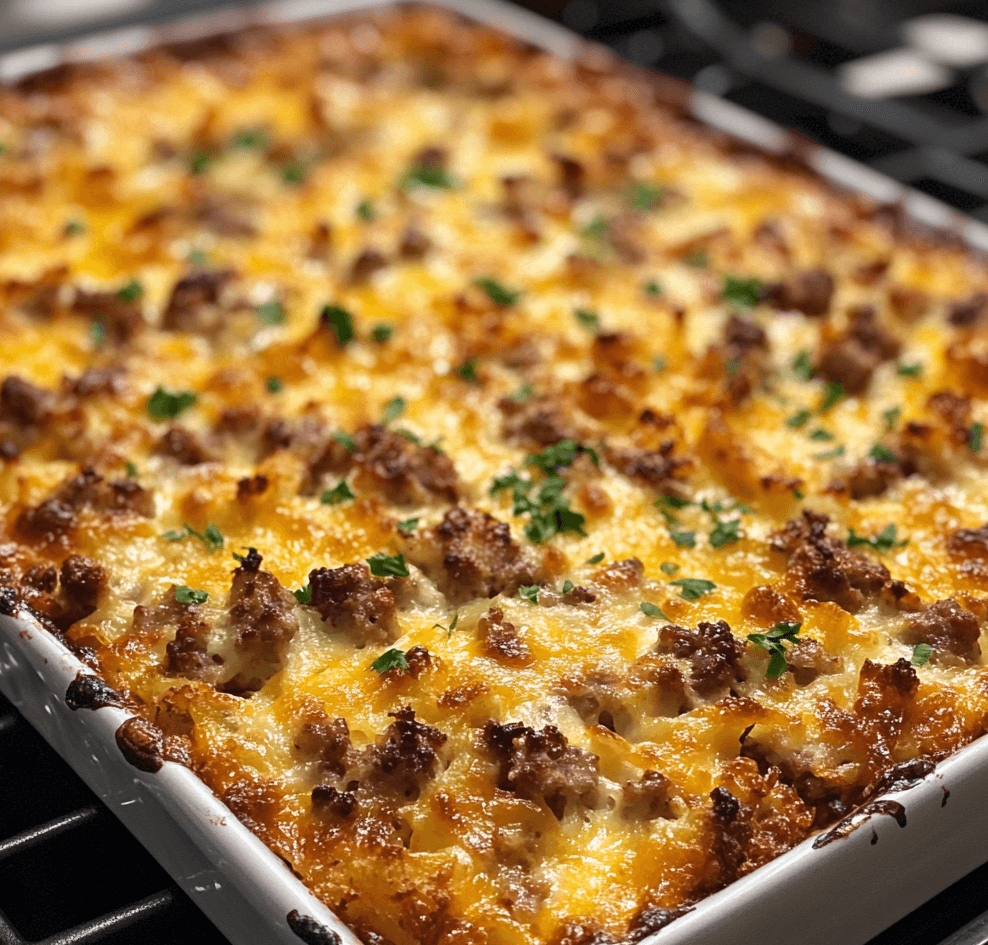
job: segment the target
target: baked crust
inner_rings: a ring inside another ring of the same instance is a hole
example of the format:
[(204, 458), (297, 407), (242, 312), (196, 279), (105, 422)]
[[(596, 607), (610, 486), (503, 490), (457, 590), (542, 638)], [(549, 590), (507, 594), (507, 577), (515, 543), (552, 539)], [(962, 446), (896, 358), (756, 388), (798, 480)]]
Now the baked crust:
[(259, 29), (115, 62), (59, 69), (0, 92), (0, 456), (0, 591), (4, 613), (25, 607), (71, 644), (143, 717), (117, 737), (126, 756), (146, 770), (185, 762), (368, 943), (636, 942), (689, 906), (982, 735), (988, 699), (981, 649), (988, 556), (985, 447), (988, 308), (984, 261), (951, 241), (905, 232), (899, 216), (837, 190), (794, 163), (770, 158), (699, 127), (676, 108), (665, 86), (595, 51), (570, 64), (443, 13), (411, 8), (313, 26)]

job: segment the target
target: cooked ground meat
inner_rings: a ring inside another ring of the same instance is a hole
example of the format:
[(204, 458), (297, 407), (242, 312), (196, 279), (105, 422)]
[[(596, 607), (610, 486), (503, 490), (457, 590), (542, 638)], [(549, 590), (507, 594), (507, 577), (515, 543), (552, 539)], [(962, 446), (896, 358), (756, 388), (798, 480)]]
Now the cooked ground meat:
[(366, 249), (357, 256), (351, 266), (349, 279), (352, 284), (361, 284), (369, 280), (372, 275), (378, 271), (387, 267), (389, 261), (379, 252), (372, 249)]
[(734, 636), (728, 624), (723, 619), (714, 623), (700, 622), (694, 631), (675, 625), (668, 625), (662, 628), (659, 635), (659, 642), (661, 646), (669, 649), (677, 658), (690, 660), (691, 665), (690, 682), (695, 691), (705, 697), (735, 683), (743, 681), (746, 677), (741, 661), (745, 651), (745, 642)]
[(63, 630), (72, 624), (89, 616), (97, 610), (100, 594), (106, 588), (108, 580), (107, 574), (99, 562), (91, 558), (76, 554), (68, 557), (61, 566), (59, 577), (63, 595), (65, 610), (58, 623)]
[(896, 357), (901, 349), (901, 342), (886, 330), (877, 320), (875, 309), (871, 306), (859, 306), (850, 312), (847, 333), (826, 345), (821, 352), (817, 370), (828, 381), (841, 383), (846, 393), (853, 395), (863, 393), (870, 383), (875, 369), (882, 362)]
[(88, 292), (80, 289), (76, 291), (72, 307), (73, 312), (101, 324), (104, 328), (107, 340), (116, 344), (122, 344), (131, 340), (145, 324), (140, 302), (123, 298), (116, 292)]
[(408, 261), (414, 261), (421, 260), (428, 252), (432, 245), (431, 241), (417, 226), (410, 225), (403, 231), (399, 247), (399, 253), (402, 259)]
[(349, 817), (357, 810), (358, 804), (356, 795), (348, 791), (340, 791), (330, 785), (321, 784), (312, 789), (311, 796), (313, 814), (320, 817), (325, 817), (329, 816), (342, 819)]
[(624, 786), (621, 811), (624, 817), (631, 820), (650, 821), (660, 818), (670, 819), (674, 816), (669, 809), (669, 794), (671, 783), (667, 777), (653, 770), (646, 770), (638, 782), (626, 782)]
[(498, 661), (517, 666), (523, 666), (532, 662), (532, 655), (526, 643), (520, 638), (514, 625), (505, 619), (502, 611), (498, 608), (491, 608), (488, 612), (480, 617), (478, 623), (478, 635), (482, 641), (482, 647), (484, 652)]
[(174, 460), (182, 465), (189, 466), (199, 465), (210, 461), (214, 458), (212, 453), (208, 451), (196, 434), (181, 426), (176, 425), (169, 428), (159, 440), (155, 448), (157, 454)]
[(545, 578), (542, 562), (535, 549), (522, 546), (513, 539), (508, 525), (483, 512), (459, 508), (448, 510), (438, 525), (408, 539), (406, 558), (418, 567), (438, 586), (453, 606), (478, 598), (490, 598), (500, 594), (513, 596), (521, 585), (541, 584)]
[(692, 464), (690, 460), (672, 456), (676, 444), (671, 440), (665, 443), (657, 450), (651, 450), (635, 447), (622, 447), (608, 446), (605, 451), (606, 460), (624, 476), (669, 495), (676, 491), (677, 484), (682, 481)]
[(776, 308), (783, 311), (798, 311), (809, 317), (819, 317), (828, 315), (835, 284), (833, 277), (829, 272), (821, 269), (814, 269), (799, 273), (786, 282), (776, 284), (766, 289), (766, 302)]
[(854, 500), (876, 497), (885, 493), (891, 485), (904, 476), (903, 466), (899, 463), (882, 462), (869, 458), (858, 464), (843, 476), (836, 479), (828, 485), (828, 491), (846, 493)]
[(948, 308), (948, 322), (957, 327), (970, 327), (983, 319), (988, 310), (988, 294), (979, 292), (966, 299), (952, 303)]
[(841, 662), (839, 658), (828, 656), (819, 642), (809, 638), (801, 640), (786, 652), (786, 662), (797, 686), (807, 686), (822, 674), (831, 674), (840, 670)]
[(220, 315), (217, 311), (222, 291), (235, 275), (231, 270), (211, 270), (192, 273), (181, 278), (175, 285), (162, 317), (161, 328), (166, 331), (202, 333), (215, 329), (220, 324)]
[(793, 520), (771, 537), (771, 548), (790, 557), (785, 581), (789, 588), (804, 600), (833, 601), (848, 612), (855, 613), (869, 600), (876, 599), (891, 581), (891, 576), (883, 565), (847, 548), (844, 543), (827, 535), (826, 530), (829, 520), (827, 516), (805, 510), (801, 519)]
[(504, 417), (503, 432), (507, 439), (527, 445), (538, 447), (553, 445), (565, 439), (580, 440), (580, 432), (575, 423), (557, 398), (549, 395), (536, 395), (520, 401), (504, 397), (497, 403)]
[(298, 628), (296, 599), (271, 572), (260, 570), (261, 556), (253, 549), (234, 572), (230, 595), (230, 618), (232, 628), (236, 635), (235, 648), (248, 659), (247, 666), (232, 679), (223, 684), (224, 691), (240, 693), (257, 690), (276, 672), (282, 668), (287, 649)]
[(342, 777), (351, 761), (353, 752), (348, 724), (344, 718), (329, 719), (321, 709), (308, 714), (295, 739), (294, 744), (295, 750), (303, 756), (318, 760), (321, 766), (327, 771), (338, 777)]
[(943, 420), (955, 441), (962, 444), (967, 442), (970, 435), (969, 430), (972, 416), (971, 401), (969, 397), (950, 390), (942, 390), (931, 395), (927, 401), (927, 407)]
[(936, 654), (950, 653), (967, 661), (974, 661), (980, 656), (981, 650), (979, 642), (980, 632), (979, 621), (975, 615), (962, 609), (953, 598), (938, 601), (930, 605), (906, 626), (902, 639), (908, 644), (926, 643), (932, 647)]
[(569, 799), (590, 807), (594, 803), (598, 779), (598, 757), (570, 745), (565, 737), (555, 726), (547, 725), (539, 732), (519, 723), (501, 724), (491, 720), (486, 723), (483, 733), (484, 745), (499, 764), (499, 787), (509, 790), (526, 799), (544, 802), (558, 819), (562, 818)]
[(365, 773), (360, 779), (362, 787), (410, 801), (417, 799), (424, 783), (437, 773), (440, 763), (439, 751), (448, 737), (438, 729), (416, 720), (415, 713), (409, 706), (388, 714), (395, 719), (375, 744), (364, 751), (357, 767)]
[(870, 776), (877, 778), (894, 763), (893, 751), (902, 732), (905, 714), (919, 687), (919, 681), (915, 670), (905, 658), (893, 664), (880, 664), (866, 659), (859, 675), (858, 697), (854, 707), (854, 714), (858, 721), (859, 738), (868, 755)]
[(711, 793), (712, 806), (710, 812), (711, 845), (710, 854), (700, 886), (701, 894), (708, 894), (727, 885), (736, 879), (748, 857), (745, 849), (751, 834), (751, 811), (744, 805), (726, 788), (718, 786)]
[(948, 539), (947, 548), (951, 555), (965, 559), (988, 560), (988, 524), (975, 528), (965, 528), (959, 529), (952, 533)]
[(361, 562), (332, 569), (315, 569), (310, 574), (311, 604), (331, 627), (346, 634), (357, 647), (392, 643), (400, 634), (396, 618), (395, 598), (389, 581), (372, 576), (367, 565)]
[(5, 420), (21, 427), (42, 427), (54, 409), (54, 395), (49, 391), (35, 385), (15, 375), (8, 375), (0, 385), (0, 420)]

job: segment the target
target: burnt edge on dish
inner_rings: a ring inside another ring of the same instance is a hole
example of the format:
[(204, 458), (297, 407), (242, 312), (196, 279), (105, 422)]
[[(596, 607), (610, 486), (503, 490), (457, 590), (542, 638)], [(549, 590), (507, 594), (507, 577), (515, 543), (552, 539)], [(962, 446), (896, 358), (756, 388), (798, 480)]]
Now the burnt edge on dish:
[(65, 695), (65, 702), (69, 709), (76, 711), (80, 709), (96, 710), (103, 707), (112, 706), (118, 707), (124, 704), (124, 698), (100, 677), (95, 675), (88, 675), (80, 671), (68, 688)]
[(312, 917), (301, 913), (297, 909), (293, 909), (286, 916), (288, 926), (297, 937), (308, 945), (341, 945), (341, 939), (339, 935)]

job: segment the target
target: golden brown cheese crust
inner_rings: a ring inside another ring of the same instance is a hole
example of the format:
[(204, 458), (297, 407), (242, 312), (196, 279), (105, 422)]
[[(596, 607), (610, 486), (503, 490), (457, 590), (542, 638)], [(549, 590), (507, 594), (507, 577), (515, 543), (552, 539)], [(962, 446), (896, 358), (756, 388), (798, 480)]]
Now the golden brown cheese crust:
[(187, 763), (369, 943), (636, 943), (693, 904), (982, 734), (988, 701), (983, 634), (988, 563), (986, 265), (961, 247), (904, 233), (900, 217), (839, 192), (803, 170), (706, 132), (659, 99), (656, 84), (599, 53), (567, 64), (445, 14), (410, 9), (303, 28), (268, 29), (42, 75), (0, 92), (0, 497), (0, 608), (29, 608), (126, 695), (142, 716), (117, 738), (126, 756), (149, 771), (169, 760)]

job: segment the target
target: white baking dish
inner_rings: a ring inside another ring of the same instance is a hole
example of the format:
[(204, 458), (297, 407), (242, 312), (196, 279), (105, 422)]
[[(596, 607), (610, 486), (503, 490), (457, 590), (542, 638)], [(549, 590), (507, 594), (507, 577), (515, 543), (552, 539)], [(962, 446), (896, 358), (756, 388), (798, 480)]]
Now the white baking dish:
[[(123, 757), (114, 735), (130, 714), (117, 706), (71, 709), (65, 693), (77, 677), (93, 675), (57, 639), (30, 621), (0, 615), (0, 689), (162, 864), (166, 870), (235, 945), (308, 942), (312, 945), (358, 945), (355, 936), (186, 768), (167, 762), (156, 773), (139, 770)], [(836, 945), (860, 945), (988, 859), (988, 819), (982, 809), (988, 786), (988, 740), (983, 739), (957, 753), (923, 781), (871, 805), (834, 830), (831, 843), (815, 837), (703, 902), (647, 941), (661, 945)], [(801, 159), (834, 182), (885, 201), (898, 201), (917, 222), (952, 230), (978, 249), (988, 249), (988, 228), (841, 156), (806, 143), (752, 113), (704, 93), (691, 93), (683, 86), (683, 101), (699, 119), (774, 153), (797, 149)], [(153, 29), (131, 29), (107, 33), (66, 46), (41, 46), (0, 57), (0, 79), (7, 81), (64, 62), (133, 52), (160, 43), (261, 23), (295, 21), (381, 5), (383, 0), (291, 0), (261, 7), (190, 19)], [(493, 0), (430, 0), (566, 58), (577, 56), (586, 45), (580, 38), (539, 17)]]

